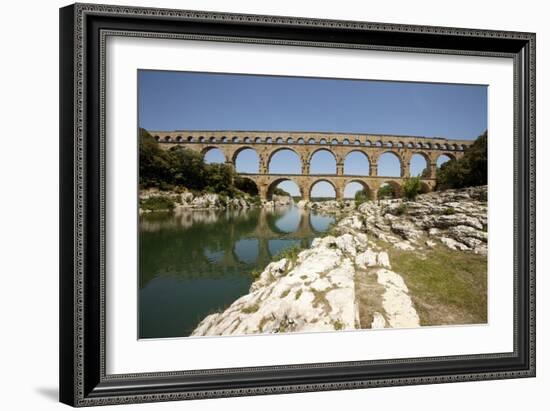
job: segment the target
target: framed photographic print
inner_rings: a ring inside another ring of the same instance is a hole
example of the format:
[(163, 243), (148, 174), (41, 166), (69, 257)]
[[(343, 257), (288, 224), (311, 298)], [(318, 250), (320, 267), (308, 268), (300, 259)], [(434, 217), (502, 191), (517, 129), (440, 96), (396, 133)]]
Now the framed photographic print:
[(528, 33), (81, 4), (60, 9), (61, 235), (60, 302), (60, 401), (80, 406), (527, 377), (535, 376), (535, 34)]

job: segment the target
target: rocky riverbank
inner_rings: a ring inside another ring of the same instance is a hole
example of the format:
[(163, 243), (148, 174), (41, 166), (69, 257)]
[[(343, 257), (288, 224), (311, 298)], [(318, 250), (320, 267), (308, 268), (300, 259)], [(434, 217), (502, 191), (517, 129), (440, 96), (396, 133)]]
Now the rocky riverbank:
[[(217, 194), (209, 193), (194, 194), (193, 192), (186, 190), (182, 192), (164, 191), (154, 189), (140, 190), (140, 214), (153, 211), (166, 211), (182, 209), (196, 209), (200, 210), (209, 209), (247, 209), (261, 206), (262, 204), (256, 198), (246, 195), (239, 197), (230, 197)], [(163, 208), (162, 204), (166, 205)]]
[(421, 195), (415, 201), (385, 200), (364, 203), (356, 209), (351, 208), (327, 236), (314, 240), (310, 248), (269, 264), (250, 287), (249, 293), (241, 297), (222, 312), (210, 315), (201, 321), (191, 335), (238, 335), (242, 334), (346, 330), (370, 328), (405, 328), (429, 325), (486, 323), (487, 187), (476, 187)]

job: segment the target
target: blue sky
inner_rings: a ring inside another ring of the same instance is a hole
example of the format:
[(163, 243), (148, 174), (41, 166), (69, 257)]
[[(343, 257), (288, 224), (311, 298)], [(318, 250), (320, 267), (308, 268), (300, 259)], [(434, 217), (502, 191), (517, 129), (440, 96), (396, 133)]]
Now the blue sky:
[[(316, 131), (381, 134), (397, 134), (464, 139), (474, 139), (487, 129), (487, 87), (482, 85), (461, 85), (422, 83), (243, 75), (139, 70), (138, 75), (139, 101), (139, 126), (151, 130), (207, 129), (212, 130), (261, 130)], [(297, 170), (299, 163), (291, 151), (281, 151), (273, 160), (269, 168), (275, 172), (288, 173)], [(321, 153), (312, 160), (311, 172), (330, 173), (335, 162), (327, 152)], [(360, 155), (346, 159), (345, 171), (350, 174), (365, 174), (368, 170), (368, 161)], [(254, 153), (245, 151), (237, 161), (237, 172), (253, 171), (257, 166), (257, 159)], [(388, 155), (379, 160), (379, 175), (396, 175), (398, 168), (397, 160)], [(412, 158), (411, 174), (420, 173), (426, 164), (420, 156)], [(314, 187), (313, 195), (325, 196), (332, 194), (330, 186)], [(222, 161), (221, 154), (211, 150), (206, 157), (207, 162)], [(281, 187), (297, 195), (296, 187), (291, 183), (282, 183)], [(352, 196), (357, 187), (346, 189), (347, 196)]]

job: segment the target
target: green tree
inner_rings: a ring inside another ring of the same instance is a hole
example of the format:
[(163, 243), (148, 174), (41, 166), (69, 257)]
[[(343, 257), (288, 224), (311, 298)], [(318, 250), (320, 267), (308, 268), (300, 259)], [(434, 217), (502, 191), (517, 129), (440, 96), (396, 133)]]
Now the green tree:
[(235, 176), (234, 180), (234, 184), (237, 189), (252, 196), (257, 196), (258, 194), (258, 189), (255, 183), (251, 179), (244, 177), (239, 176)]
[(361, 204), (369, 200), (370, 198), (369, 192), (365, 189), (364, 188), (360, 190), (358, 190), (355, 194), (354, 199), (357, 205)]
[(207, 166), (204, 162), (203, 156), (196, 152), (176, 146), (172, 148), (167, 152), (170, 166), (170, 178), (168, 178), (166, 182), (172, 184), (186, 187), (187, 189), (199, 190), (203, 189), (206, 184), (206, 180), (208, 176)]
[(237, 193), (233, 183), (235, 175), (232, 167), (224, 164), (208, 164), (206, 167), (206, 173), (205, 190), (210, 192), (232, 196)]
[(379, 199), (388, 198), (395, 198), (395, 191), (392, 185), (388, 184), (381, 186), (378, 191), (378, 197)]
[(426, 178), (424, 179), (430, 178), (430, 171), (429, 167), (427, 167), (423, 169), (421, 174), (421, 178)]
[(171, 179), (170, 162), (167, 153), (161, 149), (155, 139), (144, 129), (139, 129), (139, 181), (141, 186), (145, 188), (152, 187), (158, 187), (161, 183)]
[(273, 190), (273, 194), (276, 195), (281, 196), (285, 196), (290, 197), (291, 195), (283, 189), (279, 187), (277, 187)]
[(402, 187), (403, 191), (404, 197), (409, 200), (414, 200), (419, 193), (421, 189), (421, 184), (420, 177), (409, 177), (404, 180)]
[(487, 132), (483, 132), (476, 140), (465, 152), (464, 156), (458, 160), (452, 159), (442, 165), (436, 172), (436, 189), (441, 190), (451, 188), (458, 188), (483, 185), (487, 185)]

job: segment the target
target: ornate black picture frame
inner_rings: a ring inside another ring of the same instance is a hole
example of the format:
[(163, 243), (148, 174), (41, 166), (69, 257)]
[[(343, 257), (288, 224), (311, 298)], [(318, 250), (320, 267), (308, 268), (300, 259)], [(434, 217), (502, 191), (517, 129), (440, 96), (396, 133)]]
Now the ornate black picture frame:
[[(82, 406), (329, 390), (527, 377), (535, 377), (535, 34), (531, 33), (327, 20), (83, 4), (76, 4), (60, 9), (60, 235), (60, 401), (75, 406)], [(105, 150), (105, 113), (104, 109), (105, 65), (105, 38), (110, 35), (284, 45), (514, 58), (514, 352), (462, 356), (363, 361), (208, 370), (204, 371), (184, 370), (126, 375), (110, 375), (105, 373)]]

